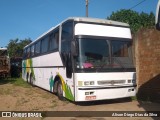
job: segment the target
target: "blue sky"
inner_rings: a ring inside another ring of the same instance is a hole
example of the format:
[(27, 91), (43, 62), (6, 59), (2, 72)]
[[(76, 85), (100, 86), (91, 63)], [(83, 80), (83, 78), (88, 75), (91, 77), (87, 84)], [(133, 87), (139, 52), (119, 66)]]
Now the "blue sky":
[[(84, 17), (85, 15), (85, 0), (0, 0), (0, 47), (4, 47), (8, 45), (10, 39), (15, 39), (17, 38), (21, 39), (30, 38), (34, 40), (47, 30), (56, 25), (65, 19), (69, 17), (76, 16), (80, 16)], [(89, 17), (100, 18), (104, 19), (111, 15), (112, 12), (115, 11), (122, 9), (129, 9), (143, 0), (89, 0)], [(132, 9), (139, 12), (145, 11), (144, 12), (148, 13), (153, 12), (155, 15), (156, 7), (158, 0), (146, 0), (146, 1), (134, 8)]]

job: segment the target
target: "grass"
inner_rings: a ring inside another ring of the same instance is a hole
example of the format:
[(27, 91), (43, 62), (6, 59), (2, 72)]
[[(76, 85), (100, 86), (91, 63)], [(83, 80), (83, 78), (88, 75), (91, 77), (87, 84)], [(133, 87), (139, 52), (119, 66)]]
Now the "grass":
[(25, 81), (21, 78), (14, 78), (15, 81), (11, 84), (18, 86), (27, 87), (27, 88), (32, 86), (30, 85)]
[(20, 86), (28, 88), (32, 86), (30, 85), (25, 81), (21, 78), (6, 78), (8, 79), (4, 78), (1, 78), (0, 81), (0, 85), (4, 84), (8, 84), (8, 83), (12, 84), (16, 86)]
[(133, 96), (132, 98), (131, 96), (131, 100), (133, 100), (137, 101), (137, 96)]
[[(0, 78), (0, 86), (6, 84), (12, 84), (14, 86), (20, 86), (26, 88), (31, 88), (31, 85), (30, 85), (21, 78)], [(13, 88), (7, 87), (0, 87), (0, 95), (8, 95), (12, 94), (13, 96), (14, 90), (10, 90)]]

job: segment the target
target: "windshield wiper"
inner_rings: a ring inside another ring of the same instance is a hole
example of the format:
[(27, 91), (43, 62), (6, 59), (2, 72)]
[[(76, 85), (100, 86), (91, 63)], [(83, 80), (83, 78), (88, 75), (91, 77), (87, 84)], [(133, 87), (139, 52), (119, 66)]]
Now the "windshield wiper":
[(111, 66), (109, 65), (111, 64), (107, 64), (111, 62), (108, 61), (108, 63), (105, 63), (100, 66), (100, 68), (97, 68), (96, 71), (97, 72), (102, 69), (103, 69), (105, 65)]
[(122, 67), (124, 71), (126, 71), (126, 67), (124, 67), (124, 66), (120, 60), (116, 57), (113, 58), (114, 60), (115, 61)]

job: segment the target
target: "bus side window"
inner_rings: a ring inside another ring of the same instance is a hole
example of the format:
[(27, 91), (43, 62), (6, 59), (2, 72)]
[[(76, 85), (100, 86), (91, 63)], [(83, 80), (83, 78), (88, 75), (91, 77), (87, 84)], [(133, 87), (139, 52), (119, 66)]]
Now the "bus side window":
[(42, 53), (46, 53), (48, 50), (49, 37), (44, 37), (46, 38), (42, 39), (41, 47), (41, 51)]
[(31, 47), (31, 56), (34, 56), (34, 45), (35, 47), (34, 43)]
[(35, 45), (35, 55), (38, 55), (40, 52), (40, 41), (38, 41)]
[(27, 50), (27, 58), (31, 57), (30, 56), (30, 47), (28, 47)]
[(62, 25), (62, 30), (61, 43), (62, 41), (61, 48), (61, 52), (67, 52), (67, 54), (70, 50), (71, 52), (71, 42), (73, 39), (73, 23), (74, 22), (70, 21), (65, 23)]
[(59, 29), (57, 29), (57, 30), (53, 32), (50, 36), (49, 41), (49, 51), (58, 50), (59, 42)]
[(23, 58), (26, 58), (27, 55), (26, 50), (27, 49), (24, 49), (23, 54)]

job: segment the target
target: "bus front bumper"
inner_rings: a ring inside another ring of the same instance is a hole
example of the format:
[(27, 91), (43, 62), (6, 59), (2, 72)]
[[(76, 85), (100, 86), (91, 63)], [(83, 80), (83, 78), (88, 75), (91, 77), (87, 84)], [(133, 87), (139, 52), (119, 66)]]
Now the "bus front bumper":
[(136, 86), (138, 85), (134, 85), (130, 86), (118, 86), (110, 87), (112, 86), (106, 87), (84, 87), (86, 88), (82, 87), (77, 87), (77, 92), (76, 96), (75, 101), (91, 101), (100, 100), (115, 99), (129, 97), (135, 96), (136, 94)]

